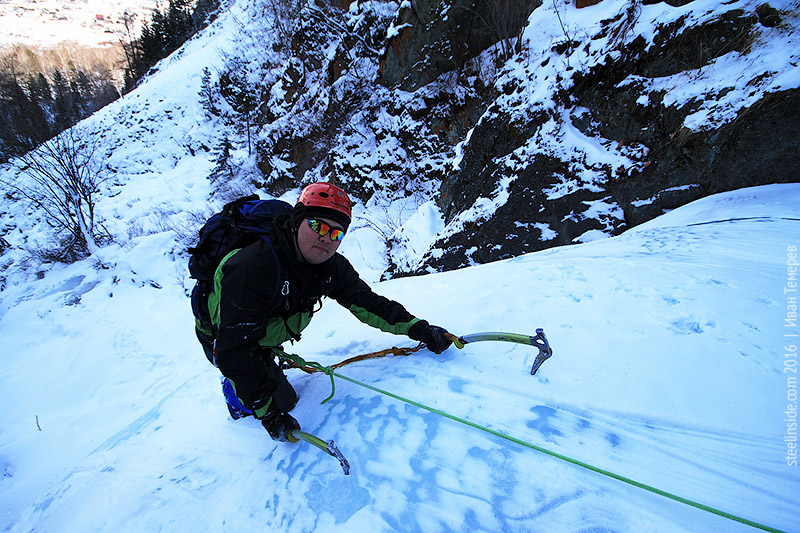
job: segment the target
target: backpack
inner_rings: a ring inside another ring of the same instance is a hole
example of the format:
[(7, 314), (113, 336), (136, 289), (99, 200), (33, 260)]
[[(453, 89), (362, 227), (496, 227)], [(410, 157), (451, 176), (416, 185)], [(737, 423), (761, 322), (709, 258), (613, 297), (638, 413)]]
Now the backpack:
[(289, 213), (293, 206), (278, 199), (262, 200), (255, 194), (232, 201), (225, 205), (221, 211), (208, 219), (199, 232), (199, 239), (196, 245), (188, 249), (190, 255), (189, 264), (190, 277), (197, 280), (191, 296), (191, 304), (194, 316), (205, 330), (213, 331), (207, 303), (209, 295), (213, 289), (213, 282), (216, 270), (223, 258), (233, 250), (247, 246), (262, 238), (268, 243), (278, 266), (273, 299), (276, 303), (275, 308), (280, 306), (284, 297), (281, 280), (287, 278), (283, 271), (284, 267), (278, 258), (271, 240), (272, 222), (276, 216)]

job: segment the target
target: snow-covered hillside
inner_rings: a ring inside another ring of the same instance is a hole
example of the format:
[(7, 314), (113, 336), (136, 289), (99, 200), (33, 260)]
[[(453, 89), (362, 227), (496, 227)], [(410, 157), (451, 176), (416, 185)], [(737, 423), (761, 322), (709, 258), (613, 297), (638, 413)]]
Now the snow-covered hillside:
[[(2, 347), (0, 452), (2, 525), (11, 531), (235, 531), (748, 531), (749, 527), (636, 488), (340, 379), (333, 400), (321, 406), (331, 386), (325, 375), (290, 374), (301, 399), (294, 412), (306, 431), (335, 441), (353, 466), (348, 477), (334, 460), (308, 444), (275, 444), (255, 420), (230, 420), (221, 395), (217, 371), (206, 362), (195, 340), (181, 273), (184, 265), (169, 253), (174, 237), (167, 232), (137, 238), (132, 249), (106, 250), (107, 270), (87, 261), (49, 271), (42, 280), (5, 290), (0, 328)], [(379, 284), (377, 290), (404, 302), (409, 309), (460, 334), (493, 329), (529, 333), (543, 326), (556, 353), (534, 377), (528, 374), (536, 349), (503, 343), (477, 343), (436, 356), (425, 351), (407, 358), (386, 358), (345, 367), (339, 373), (532, 444), (732, 514), (779, 529), (796, 531), (800, 469), (788, 459), (796, 392), (793, 370), (796, 327), (785, 327), (800, 220), (800, 185), (775, 185), (712, 197), (678, 210), (616, 238), (541, 252), (498, 263)], [(325, 364), (408, 341), (369, 329), (329, 302), (293, 351)]]
[[(127, 249), (136, 245), (136, 237), (171, 229), (176, 231), (175, 240), (169, 246), (174, 254), (182, 253), (192, 243), (201, 221), (221, 206), (225, 199), (253, 192), (251, 182), (259, 178), (254, 154), (248, 154), (247, 147), (240, 145), (233, 153), (238, 165), (237, 180), (214, 186), (208, 178), (215, 163), (213, 150), (227, 131), (220, 123), (209, 119), (199, 100), (203, 69), (222, 69), (229, 54), (243, 53), (249, 46), (255, 50), (269, 25), (263, 19), (256, 19), (243, 30), (241, 21), (251, 19), (258, 3), (244, 0), (234, 4), (200, 34), (154, 68), (157, 73), (146, 80), (140, 88), (104, 108), (78, 126), (88, 137), (103, 139), (98, 155), (110, 179), (104, 183), (97, 202), (96, 217), (118, 246)], [(50, 230), (41, 212), (30, 208), (17, 196), (0, 196), (0, 235), (9, 245), (0, 261), (0, 288), (36, 280), (38, 270), (50, 268), (30, 263), (28, 250), (46, 246), (51, 241)], [(366, 279), (377, 280), (386, 267), (384, 238), (368, 226), (367, 219), (382, 220), (409, 216), (417, 209), (397, 203), (372, 214), (362, 206), (357, 206), (353, 227), (341, 249)], [(28, 178), (20, 172), (21, 162), (0, 167), (0, 182), (18, 183)], [(293, 201), (299, 194), (299, 187), (284, 197)], [(102, 252), (97, 261), (105, 262)]]
[[(374, 221), (401, 220), (397, 261), (413, 266), (445, 228), (435, 203), (356, 205), (356, 220), (340, 249), (379, 292), (401, 301), (413, 312), (458, 334), (497, 330), (531, 334), (543, 327), (556, 353), (534, 377), (529, 374), (534, 348), (504, 343), (477, 343), (436, 356), (425, 351), (408, 358), (384, 358), (343, 368), (341, 374), (503, 434), (502, 438), (338, 378), (334, 398), (323, 406), (331, 382), (323, 375), (290, 374), (301, 399), (294, 413), (305, 431), (336, 442), (353, 466), (346, 477), (336, 461), (307, 444), (277, 444), (254, 420), (230, 420), (221, 394), (217, 371), (207, 363), (194, 337), (185, 249), (202, 220), (231, 195), (254, 192), (243, 185), (257, 166), (241, 143), (234, 156), (242, 171), (226, 190), (215, 190), (209, 179), (214, 148), (226, 130), (207, 116), (198, 100), (203, 68), (216, 69), (233, 56), (263, 44), (266, 22), (254, 17), (256, 2), (240, 0), (175, 54), (137, 89), (80, 125), (103, 139), (103, 161), (112, 177), (98, 196), (97, 215), (113, 240), (90, 258), (68, 266), (32, 263), (26, 251), (48, 242), (43, 215), (7, 193), (0, 201), (0, 405), (0, 529), (6, 531), (353, 531), (749, 531), (751, 527), (621, 482), (533, 449), (537, 446), (721, 511), (781, 530), (798, 531), (800, 472), (791, 455), (796, 438), (795, 324), (791, 319), (800, 218), (800, 185), (772, 185), (714, 196), (674, 211), (619, 236), (455, 271), (376, 284), (385, 267), (385, 237), (374, 230)], [(410, 341), (367, 328), (329, 301), (300, 341), (286, 349), (324, 364)], [(8, 182), (23, 179), (16, 166), (0, 171)], [(282, 196), (294, 201), (299, 188)]]

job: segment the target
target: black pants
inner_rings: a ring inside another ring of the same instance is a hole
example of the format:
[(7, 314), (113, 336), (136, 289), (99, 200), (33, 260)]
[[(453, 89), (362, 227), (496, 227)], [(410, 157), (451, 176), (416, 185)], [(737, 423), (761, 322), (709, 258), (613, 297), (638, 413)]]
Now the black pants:
[[(272, 398), (272, 405), (269, 411), (276, 410), (283, 412), (287, 412), (292, 410), (296, 404), (298, 399), (296, 392), (288, 380), (283, 372), (275, 361), (274, 356), (270, 350), (264, 348), (262, 355), (267, 364), (269, 379), (276, 384), (275, 388), (271, 394)], [(212, 338), (196, 328), (196, 335), (201, 345), (208, 360), (216, 367), (214, 352), (214, 343)]]

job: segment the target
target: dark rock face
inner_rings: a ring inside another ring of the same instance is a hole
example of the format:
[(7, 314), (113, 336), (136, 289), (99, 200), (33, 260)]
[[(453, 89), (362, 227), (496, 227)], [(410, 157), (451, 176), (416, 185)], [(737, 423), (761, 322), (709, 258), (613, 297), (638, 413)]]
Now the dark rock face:
[[(702, 101), (691, 101), (679, 107), (665, 102), (667, 94), (644, 91), (650, 80), (700, 68), (730, 52), (747, 53), (756, 27), (776, 24), (777, 13), (761, 5), (757, 14), (734, 10), (700, 26), (684, 29), (684, 18), (659, 29), (651, 47), (640, 37), (627, 44), (614, 59), (574, 76), (570, 87), (557, 97), (573, 127), (584, 134), (616, 141), (619, 147), (637, 147), (631, 169), (594, 168), (604, 178), (587, 186), (571, 189), (563, 185), (574, 174), (576, 161), (535, 152), (513, 168), (497, 162), (532, 140), (553, 116), (543, 112), (520, 124), (503, 112), (490, 107), (465, 145), (459, 169), (442, 183), (440, 205), (448, 225), (456, 221), (455, 229), (433, 246), (443, 252), (429, 255), (419, 271), (444, 270), (511, 257), (525, 253), (590, 238), (594, 229), (612, 235), (701, 197), (720, 192), (769, 183), (797, 181), (800, 174), (798, 120), (800, 116), (800, 90), (771, 93), (716, 129), (693, 131), (684, 126), (684, 120), (701, 107)], [(497, 197), (499, 189), (507, 195), (496, 210), (458, 226), (458, 215), (475, 208), (477, 202)], [(719, 87), (709, 91), (707, 98), (721, 98), (734, 88)], [(566, 54), (576, 44), (562, 43)], [(611, 31), (612, 19), (602, 31)]]
[[(384, 277), (451, 269), (615, 234), (701, 197), (746, 186), (799, 180), (800, 160), (797, 151), (800, 90), (763, 91), (769, 72), (741, 82), (759, 97), (725, 115), (719, 104), (728, 95), (741, 99), (742, 87), (699, 87), (677, 99), (672, 76), (692, 84), (719, 62), (745, 60), (753, 47), (787, 29), (784, 13), (764, 3), (749, 11), (726, 8), (724, 3), (694, 11), (683, 7), (693, 0), (648, 0), (614, 3), (604, 0), (576, 0), (576, 5), (608, 17), (575, 31), (566, 29), (560, 16), (574, 15), (575, 6), (538, 0), (412, 0), (399, 3), (386, 4), (371, 2), (351, 16), (332, 8), (324, 13), (338, 25), (306, 24), (291, 41), (292, 62), (282, 70), (282, 98), (260, 106), (269, 134), (262, 131), (256, 151), (265, 186), (284, 191), (304, 179), (328, 179), (339, 183), (364, 204), (374, 198), (429, 200), (439, 187), (437, 201), (447, 226), (420, 265), (392, 265), (393, 254), (405, 262), (403, 243), (386, 236), (390, 266)], [(670, 18), (637, 24), (644, 11), (654, 4)], [(717, 120), (692, 119), (711, 112), (722, 113)], [(335, 55), (324, 53), (329, 42), (338, 42)], [(330, 2), (346, 8), (349, 0)], [(384, 226), (400, 227), (402, 220)]]
[(466, 62), (502, 39), (519, 33), (533, 9), (541, 4), (541, 0), (452, 0), (445, 2), (438, 0), (414, 0), (401, 9), (394, 23), (399, 32), (390, 39), (380, 67), (379, 82), (387, 86), (398, 86), (407, 91), (413, 91), (433, 81), (443, 73), (458, 69)]

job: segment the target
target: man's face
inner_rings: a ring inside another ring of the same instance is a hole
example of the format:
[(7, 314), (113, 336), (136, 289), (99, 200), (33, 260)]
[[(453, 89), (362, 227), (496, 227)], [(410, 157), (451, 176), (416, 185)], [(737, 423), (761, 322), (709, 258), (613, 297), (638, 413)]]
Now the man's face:
[(343, 227), (329, 219), (316, 217), (314, 219), (326, 225), (330, 228), (326, 235), (321, 235), (313, 229), (309, 223), (309, 219), (304, 219), (297, 230), (297, 243), (298, 251), (304, 260), (314, 265), (322, 263), (330, 258), (337, 250), (341, 241), (332, 240), (330, 236), (330, 231), (335, 230), (343, 230)]

